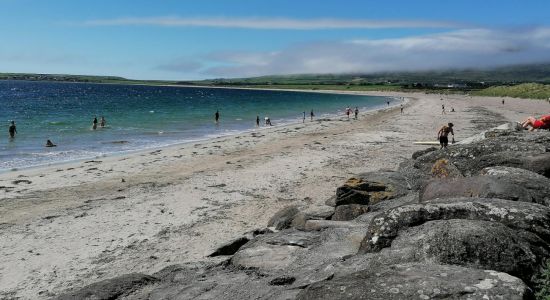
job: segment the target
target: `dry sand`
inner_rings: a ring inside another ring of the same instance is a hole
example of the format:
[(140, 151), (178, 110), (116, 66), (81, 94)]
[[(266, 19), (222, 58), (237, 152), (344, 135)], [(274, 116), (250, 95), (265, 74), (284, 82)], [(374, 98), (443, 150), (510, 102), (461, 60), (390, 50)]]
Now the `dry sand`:
[[(396, 107), (380, 111), (360, 114), (359, 120), (348, 120), (344, 117), (274, 128), (262, 129), (249, 133), (121, 156), (115, 156), (0, 174), (0, 298), (20, 297), (24, 299), (48, 298), (65, 290), (130, 272), (152, 273), (172, 264), (201, 260), (220, 244), (253, 229), (265, 227), (268, 220), (278, 209), (291, 204), (322, 205), (347, 178), (360, 172), (395, 168), (415, 151), (428, 146), (412, 145), (415, 140), (435, 140), (438, 127), (448, 122), (454, 122), (457, 141), (506, 120), (517, 121), (528, 115), (539, 115), (550, 110), (548, 102), (533, 100), (506, 99), (506, 105), (501, 105), (501, 98), (489, 98), (458, 96), (444, 96), (443, 102), (438, 95), (386, 93), (367, 93), (409, 98), (403, 116)], [(441, 115), (442, 102), (448, 110), (453, 106), (457, 112)]]

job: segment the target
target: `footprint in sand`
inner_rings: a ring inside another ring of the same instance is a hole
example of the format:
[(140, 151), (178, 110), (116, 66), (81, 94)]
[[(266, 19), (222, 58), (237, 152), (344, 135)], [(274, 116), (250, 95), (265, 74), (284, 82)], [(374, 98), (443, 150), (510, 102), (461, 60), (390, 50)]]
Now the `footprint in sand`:
[(16, 180), (12, 181), (12, 185), (13, 184), (17, 185), (21, 183), (31, 184), (32, 182), (33, 181), (22, 179), (18, 179), (20, 180)]

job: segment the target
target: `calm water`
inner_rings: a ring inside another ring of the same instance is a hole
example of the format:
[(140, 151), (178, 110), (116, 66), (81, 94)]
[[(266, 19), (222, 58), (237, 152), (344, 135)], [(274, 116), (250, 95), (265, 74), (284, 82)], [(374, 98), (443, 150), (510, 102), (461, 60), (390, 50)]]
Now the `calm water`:
[[(255, 116), (259, 114), (262, 124), (264, 116), (269, 116), (274, 126), (301, 121), (303, 110), (308, 114), (312, 108), (317, 117), (342, 114), (346, 106), (359, 107), (361, 111), (375, 109), (386, 105), (387, 98), (379, 97), (272, 91), (141, 86), (9, 81), (0, 81), (0, 120), (4, 123), (0, 141), (0, 170), (25, 167), (98, 156), (106, 154), (131, 151), (210, 138), (255, 129)], [(106, 116), (107, 127), (92, 130), (93, 116)], [(18, 134), (15, 139), (9, 139), (8, 128), (10, 120), (16, 120)], [(53, 148), (43, 147), (48, 138), (59, 146)], [(217, 126), (214, 121), (214, 113), (218, 108), (220, 112), (220, 122)]]

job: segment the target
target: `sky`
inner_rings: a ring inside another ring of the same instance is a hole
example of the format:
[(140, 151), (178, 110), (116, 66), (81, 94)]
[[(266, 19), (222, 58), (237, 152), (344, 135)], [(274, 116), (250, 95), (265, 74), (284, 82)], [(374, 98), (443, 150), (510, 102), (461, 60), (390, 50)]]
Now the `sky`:
[(459, 1), (429, 0), (378, 1), (362, 0), (161, 0), (154, 1), (130, 0), (90, 0), (0, 0), (0, 72), (110, 75), (136, 79), (192, 80), (214, 78), (231, 78), (269, 75), (327, 73), (368, 73), (388, 71), (415, 71), (457, 68), (485, 68), (505, 65), (550, 62), (550, 0), (463, 0)]

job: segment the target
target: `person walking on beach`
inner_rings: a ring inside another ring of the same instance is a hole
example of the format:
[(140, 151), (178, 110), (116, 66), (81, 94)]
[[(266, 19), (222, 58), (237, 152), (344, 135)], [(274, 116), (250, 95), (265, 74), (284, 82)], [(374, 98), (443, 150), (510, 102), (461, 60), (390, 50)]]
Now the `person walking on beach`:
[(260, 120), (259, 115), (257, 115), (256, 120), (256, 127), (259, 127), (260, 125)]
[(445, 109), (445, 107), (442, 103), (442, 114), (446, 114)]
[(304, 110), (303, 112), (303, 123), (305, 123), (306, 116), (306, 112)]
[(438, 134), (438, 138), (442, 149), (446, 148), (448, 144), (448, 135), (450, 132), (453, 136), (453, 144), (454, 142), (454, 138), (453, 123), (447, 123), (449, 124), (443, 126), (439, 131)]
[(98, 129), (97, 128), (97, 124), (98, 122), (97, 117), (94, 117), (92, 128), (94, 130)]
[(215, 123), (218, 123), (219, 121), (220, 113), (219, 115), (219, 110), (217, 110), (215, 114)]
[(502, 105), (506, 104), (505, 103), (505, 100), (503, 98), (502, 100)]
[(400, 113), (403, 114), (404, 112), (404, 107), (402, 103), (400, 106)]
[(310, 121), (313, 121), (314, 114), (313, 110), (311, 110), (310, 115)]
[(346, 109), (346, 114), (349, 121), (351, 111), (350, 107), (348, 106)]
[(14, 121), (11, 121), (11, 125), (9, 127), (9, 131), (8, 129), (10, 137), (10, 138), (14, 138), (16, 133), (17, 133), (16, 126)]
[(356, 120), (358, 119), (358, 115), (359, 111), (357, 106), (354, 111), (354, 115)]
[(105, 116), (101, 116), (100, 123), (100, 127), (103, 127), (101, 128), (105, 127), (106, 123), (106, 121), (104, 117)]

